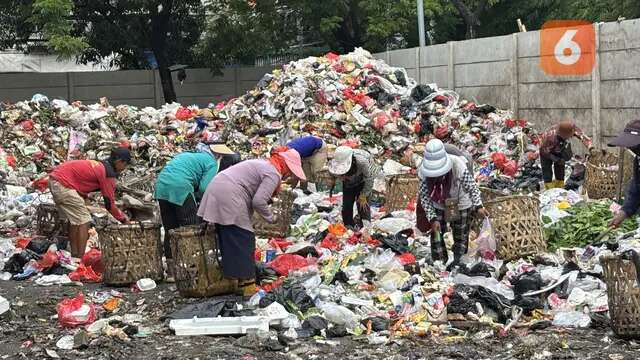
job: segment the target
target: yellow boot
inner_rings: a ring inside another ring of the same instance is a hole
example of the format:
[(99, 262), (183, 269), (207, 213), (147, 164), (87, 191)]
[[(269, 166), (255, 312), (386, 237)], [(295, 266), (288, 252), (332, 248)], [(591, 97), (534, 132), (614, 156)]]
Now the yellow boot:
[(242, 295), (245, 297), (250, 297), (254, 295), (257, 291), (257, 288), (255, 283), (255, 279), (248, 279), (250, 280), (239, 281), (238, 284), (237, 293), (238, 295)]
[(553, 182), (545, 182), (544, 184), (545, 190), (547, 190), (551, 189), (555, 187), (555, 182), (551, 181)]
[(564, 189), (565, 185), (565, 182), (562, 180), (558, 180), (554, 181), (554, 187), (557, 188)]

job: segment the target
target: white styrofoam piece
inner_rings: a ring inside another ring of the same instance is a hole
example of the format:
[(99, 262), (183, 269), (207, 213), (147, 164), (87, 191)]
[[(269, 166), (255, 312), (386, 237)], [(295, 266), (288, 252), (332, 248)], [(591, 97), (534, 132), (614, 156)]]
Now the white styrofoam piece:
[(2, 314), (6, 312), (10, 309), (10, 305), (9, 301), (5, 298), (1, 296), (0, 297), (0, 314)]
[(174, 330), (176, 335), (182, 336), (199, 335), (219, 335), (246, 334), (247, 332), (260, 330), (265, 331), (269, 331), (269, 318), (260, 316), (244, 316), (242, 317), (227, 317), (207, 318), (179, 319), (170, 321), (169, 325), (170, 329)]
[(266, 307), (265, 308), (256, 310), (257, 315), (268, 317), (270, 321), (270, 325), (275, 325), (280, 324), (282, 320), (286, 319), (290, 315), (288, 311), (280, 304), (274, 301), (273, 303)]

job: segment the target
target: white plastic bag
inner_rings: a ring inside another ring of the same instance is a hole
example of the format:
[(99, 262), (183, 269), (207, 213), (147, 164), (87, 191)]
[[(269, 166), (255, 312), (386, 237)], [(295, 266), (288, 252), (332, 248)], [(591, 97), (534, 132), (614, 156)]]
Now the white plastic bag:
[(478, 236), (475, 241), (477, 249), (476, 250), (476, 254), (480, 256), (485, 253), (488, 252), (495, 254), (498, 245), (495, 237), (491, 222), (490, 222), (489, 218), (484, 218), (481, 230)]

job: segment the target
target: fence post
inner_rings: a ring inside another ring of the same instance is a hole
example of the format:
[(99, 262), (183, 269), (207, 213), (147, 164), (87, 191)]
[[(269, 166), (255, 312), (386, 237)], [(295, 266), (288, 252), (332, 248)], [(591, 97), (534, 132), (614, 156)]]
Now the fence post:
[(512, 89), (511, 93), (511, 108), (513, 112), (514, 118), (519, 119), (519, 90), (518, 55), (518, 34), (514, 33), (512, 36), (512, 43), (511, 66), (511, 85)]
[(70, 104), (74, 101), (74, 77), (73, 73), (69, 72), (66, 73), (67, 91), (67, 99)]
[(420, 68), (421, 62), (421, 48), (419, 45), (416, 49), (415, 54), (415, 60), (416, 76), (417, 82), (418, 84), (422, 84), (421, 73), (421, 66)]
[(448, 88), (451, 90), (455, 91), (455, 72), (454, 49), (454, 42), (447, 42), (449, 50), (448, 66), (447, 70), (448, 82)]
[(154, 104), (156, 108), (160, 107), (162, 102), (160, 92), (158, 91), (159, 79), (159, 72), (156, 70), (150, 70), (152, 73), (152, 81), (154, 96)]
[(601, 104), (600, 87), (601, 83), (600, 62), (600, 23), (595, 23), (594, 34), (595, 32), (595, 46), (594, 50), (595, 60), (591, 83), (592, 83), (592, 118), (593, 138), (595, 148), (600, 148), (602, 143), (601, 122)]

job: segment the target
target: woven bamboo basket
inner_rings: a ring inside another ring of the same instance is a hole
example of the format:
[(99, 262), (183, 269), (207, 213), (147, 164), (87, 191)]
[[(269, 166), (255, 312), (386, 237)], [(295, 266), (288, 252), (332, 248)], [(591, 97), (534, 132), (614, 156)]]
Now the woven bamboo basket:
[[(590, 156), (586, 165), (586, 175), (584, 187), (590, 199), (615, 198), (618, 192), (619, 180), (619, 155), (609, 152), (601, 152), (595, 155)], [(633, 176), (633, 167), (634, 155), (629, 151), (624, 151), (624, 165), (622, 182), (623, 190), (627, 185)]]
[(331, 185), (330, 185), (333, 180), (333, 176), (330, 174), (328, 170), (322, 170), (316, 174), (316, 181), (315, 183), (317, 192), (318, 191), (326, 191), (330, 190)]
[(500, 198), (498, 197), (508, 196), (500, 191), (486, 187), (479, 187), (482, 201), (485, 202), (491, 201)]
[(106, 285), (127, 285), (133, 283), (142, 278), (150, 278), (154, 280), (162, 280), (163, 276), (161, 234), (161, 225), (156, 223), (140, 223), (127, 225), (110, 225), (98, 230), (105, 268), (103, 280)]
[(418, 193), (420, 181), (416, 174), (402, 174), (389, 177), (386, 182), (386, 190), (384, 206), (387, 213), (400, 210), (405, 210), (410, 202), (416, 198)]
[(45, 236), (59, 235), (66, 236), (68, 233), (68, 221), (60, 220), (59, 214), (55, 205), (50, 203), (40, 203), (36, 210), (36, 218), (37, 234)]
[(291, 190), (287, 189), (281, 191), (273, 201), (273, 203), (271, 207), (276, 220), (275, 224), (270, 224), (264, 220), (261, 216), (254, 212), (253, 223), (255, 234), (259, 237), (265, 238), (278, 237), (286, 237), (290, 229), (292, 211), (294, 198), (294, 194)]
[(546, 242), (543, 237), (542, 226), (539, 209), (539, 200), (537, 196), (517, 195), (499, 197), (499, 198), (483, 203), (490, 215), (496, 239), (500, 245), (498, 249), (498, 254), (501, 259), (510, 260), (545, 252), (546, 250)]
[(237, 281), (231, 281), (223, 279), (223, 274), (216, 257), (218, 253), (215, 234), (212, 227), (207, 227), (199, 225), (191, 225), (168, 231), (174, 258), (176, 287), (181, 295), (187, 297), (206, 297), (223, 294), (234, 293), (237, 289)]
[(618, 256), (605, 256), (600, 259), (603, 270), (604, 280), (607, 286), (608, 302), (612, 328), (619, 337), (627, 339), (640, 339), (640, 290), (637, 286), (636, 270), (632, 261), (622, 259)]

